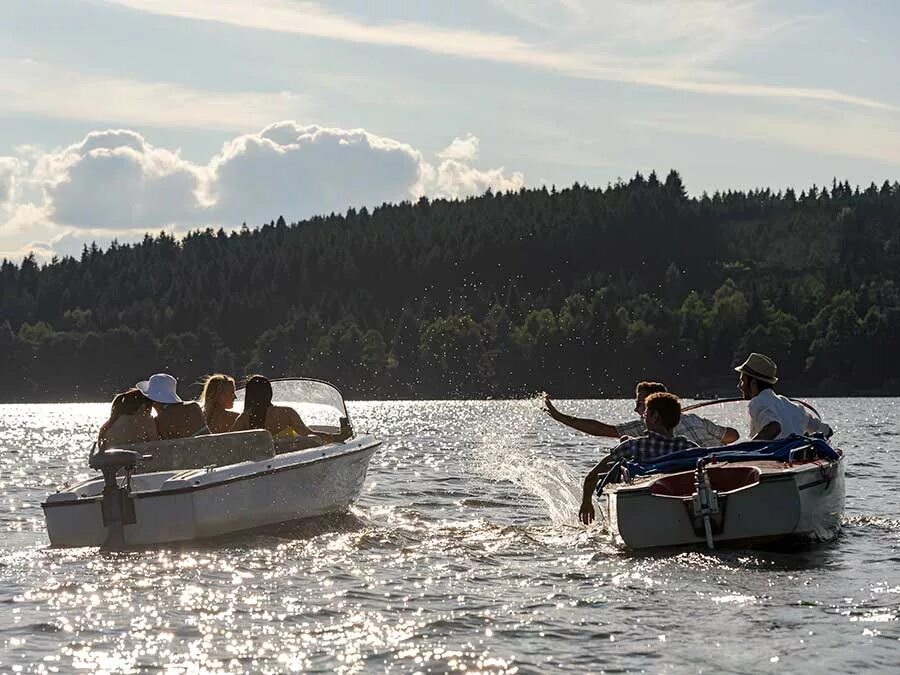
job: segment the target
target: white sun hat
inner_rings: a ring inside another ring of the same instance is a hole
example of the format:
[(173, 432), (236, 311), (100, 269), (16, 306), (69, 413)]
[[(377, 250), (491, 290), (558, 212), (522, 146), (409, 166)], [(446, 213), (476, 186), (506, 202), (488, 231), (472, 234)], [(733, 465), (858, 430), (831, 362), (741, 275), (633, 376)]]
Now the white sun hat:
[(177, 381), (175, 377), (165, 373), (159, 373), (153, 375), (147, 380), (138, 383), (134, 386), (141, 391), (145, 396), (153, 401), (165, 404), (178, 403), (182, 403), (182, 399), (178, 395), (176, 391)]

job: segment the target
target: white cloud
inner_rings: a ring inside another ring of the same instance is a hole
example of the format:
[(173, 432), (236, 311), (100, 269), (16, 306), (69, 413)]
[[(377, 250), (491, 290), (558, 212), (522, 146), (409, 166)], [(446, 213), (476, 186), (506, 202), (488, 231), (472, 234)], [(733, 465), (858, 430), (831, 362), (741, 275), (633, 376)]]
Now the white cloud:
[[(628, 2), (611, 0), (591, 12), (575, 0), (566, 0), (563, 4), (605, 30), (591, 40), (576, 41), (575, 44), (601, 44), (608, 51), (593, 49), (578, 51), (549, 44), (533, 44), (513, 35), (470, 30), (455, 30), (424, 23), (406, 22), (369, 23), (348, 15), (332, 12), (313, 2), (289, 2), (279, 0), (105, 0), (109, 3), (155, 14), (228, 24), (247, 28), (391, 47), (404, 47), (440, 55), (515, 65), (581, 78), (611, 81), (703, 94), (824, 101), (871, 108), (895, 110), (893, 106), (877, 100), (830, 89), (748, 83), (738, 75), (699, 67), (692, 62), (707, 49), (711, 55), (727, 47), (737, 34), (746, 40), (758, 23), (745, 20), (756, 3), (729, 0), (724, 9), (719, 1), (695, 0), (688, 2)], [(616, 31), (623, 26), (657, 43), (666, 41), (677, 44), (690, 35), (694, 52), (667, 51), (649, 59), (633, 48), (623, 53)], [(765, 31), (775, 30), (779, 24), (766, 24)]]
[(0, 112), (41, 116), (50, 118), (113, 122), (117, 124), (144, 125), (165, 128), (189, 128), (237, 131), (262, 127), (274, 118), (310, 115), (313, 106), (307, 98), (290, 92), (221, 92), (188, 88), (165, 82), (149, 82), (86, 73), (57, 64), (42, 63), (27, 59), (0, 58)]
[(470, 133), (464, 138), (454, 138), (450, 145), (438, 153), (438, 158), (447, 159), (466, 161), (472, 161), (476, 159), (478, 155), (479, 145), (479, 139)]
[(540, 27), (565, 43), (576, 44), (584, 43), (600, 45), (616, 54), (638, 57), (645, 63), (648, 54), (654, 55), (650, 62), (665, 63), (675, 70), (690, 64), (712, 63), (729, 53), (792, 27), (800, 27), (818, 18), (802, 15), (786, 15), (781, 4), (756, 0), (595, 0), (588, 2), (581, 0), (491, 0), (494, 4), (520, 20)]
[(154, 229), (181, 222), (194, 224), (202, 221), (204, 207), (199, 198), (205, 176), (202, 169), (180, 158), (176, 153), (150, 145), (136, 132), (125, 130), (108, 130), (91, 133), (81, 142), (56, 153), (48, 154), (37, 162), (34, 175), (43, 184), (48, 202), (52, 205), (55, 222), (78, 227), (110, 228), (119, 230), (142, 228)]
[(218, 214), (225, 219), (238, 217), (252, 223), (267, 220), (275, 215), (296, 216), (345, 210), (349, 206), (370, 205), (411, 198), (411, 186), (419, 184), (425, 162), (421, 154), (407, 144), (372, 134), (360, 129), (350, 130), (300, 125), (294, 122), (282, 122), (269, 126), (260, 133), (240, 136), (227, 143), (209, 165), (211, 194)]
[(59, 150), (42, 153), (33, 147), (23, 147), (18, 158), (0, 158), (0, 189), (12, 197), (0, 203), (0, 256), (14, 257), (31, 247), (43, 256), (79, 253), (82, 243), (94, 240), (107, 245), (114, 237), (121, 242), (139, 239), (144, 232), (165, 229), (179, 234), (198, 226), (238, 227), (244, 220), (252, 226), (278, 217), (300, 219), (316, 214), (430, 196), (454, 198), (494, 191), (517, 190), (525, 184), (521, 172), (508, 173), (502, 168), (482, 170), (469, 164), (477, 155), (478, 138), (472, 135), (455, 139), (436, 168), (411, 145), (359, 129), (338, 129), (286, 121), (267, 126), (258, 133), (240, 135), (227, 142), (207, 164), (195, 164), (180, 157), (177, 151), (156, 147), (134, 130), (116, 129), (92, 132), (79, 142)]
[(19, 170), (19, 162), (17, 158), (13, 157), (0, 157), (0, 208), (5, 207), (7, 202), (13, 199), (16, 183), (16, 176)]
[(426, 191), (433, 196), (452, 198), (470, 195), (476, 195), (484, 193), (489, 188), (495, 192), (516, 191), (524, 187), (525, 182), (523, 173), (517, 172), (507, 175), (503, 167), (496, 169), (485, 171), (474, 169), (460, 161), (450, 159), (442, 161), (426, 183)]
[(5, 209), (0, 211), (0, 259), (19, 260), (33, 250), (42, 259), (48, 259), (53, 256), (52, 241), (63, 229), (51, 221), (51, 214), (43, 204), (27, 203), (9, 203)]

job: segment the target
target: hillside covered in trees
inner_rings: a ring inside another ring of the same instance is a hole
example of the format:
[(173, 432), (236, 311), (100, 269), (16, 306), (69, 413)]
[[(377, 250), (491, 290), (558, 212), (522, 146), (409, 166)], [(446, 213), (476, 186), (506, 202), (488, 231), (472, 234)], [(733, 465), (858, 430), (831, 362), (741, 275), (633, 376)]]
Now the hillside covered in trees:
[(181, 379), (183, 394), (197, 394), (189, 385), (207, 373), (304, 375), (333, 381), (351, 398), (516, 397), (547, 389), (559, 397), (629, 396), (636, 379), (660, 379), (684, 395), (735, 391), (733, 366), (751, 350), (766, 352), (778, 361), (785, 390), (795, 394), (900, 394), (900, 361), (895, 352), (900, 334), (900, 183), (858, 189), (842, 182), (801, 192), (760, 190), (688, 197), (677, 172), (662, 181), (653, 174), (600, 189), (576, 185), (564, 190), (531, 189), (512, 194), (488, 194), (461, 202), (421, 200), (286, 224), (284, 220), (240, 232), (198, 231), (181, 240), (160, 233), (137, 244), (85, 249), (80, 259), (64, 258), (40, 266), (33, 257), (0, 266), (0, 401), (103, 400), (154, 372), (168, 371)]

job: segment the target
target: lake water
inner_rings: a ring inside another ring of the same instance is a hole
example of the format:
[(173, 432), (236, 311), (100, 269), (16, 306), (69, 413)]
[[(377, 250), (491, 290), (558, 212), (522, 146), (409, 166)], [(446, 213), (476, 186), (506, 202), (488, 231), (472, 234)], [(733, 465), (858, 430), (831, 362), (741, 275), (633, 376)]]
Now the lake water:
[[(109, 405), (0, 405), (0, 671), (32, 672), (378, 672), (829, 672), (894, 671), (900, 661), (900, 496), (896, 474), (900, 466), (900, 399), (828, 399), (813, 401), (837, 430), (835, 439), (848, 455), (847, 506), (844, 531), (836, 541), (795, 553), (675, 551), (636, 555), (615, 550), (599, 528), (577, 524), (580, 481), (610, 442), (582, 435), (541, 415), (537, 401), (357, 402), (348, 405), (356, 426), (385, 440), (372, 462), (363, 495), (349, 516), (299, 525), (282, 532), (138, 552), (102, 553), (95, 549), (55, 550), (48, 548), (40, 502), (61, 483), (89, 475), (84, 452)], [(560, 401), (562, 411), (609, 420), (629, 420), (632, 401)], [(734, 404), (706, 408), (708, 416), (746, 431), (745, 410)]]

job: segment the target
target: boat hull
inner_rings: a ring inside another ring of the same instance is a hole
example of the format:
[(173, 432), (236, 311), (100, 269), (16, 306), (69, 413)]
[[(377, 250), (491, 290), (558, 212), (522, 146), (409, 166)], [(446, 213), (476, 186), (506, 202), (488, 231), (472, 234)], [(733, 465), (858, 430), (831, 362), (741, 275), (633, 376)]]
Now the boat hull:
[[(845, 487), (845, 458), (834, 461), (818, 461), (789, 465), (773, 462), (761, 462), (747, 467), (756, 471), (756, 478), (744, 485), (717, 493), (721, 513), (713, 528), (714, 546), (755, 546), (790, 540), (821, 541), (831, 539), (839, 532), (844, 509)], [(618, 545), (631, 549), (663, 547), (707, 545), (706, 535), (693, 513), (693, 500), (690, 494), (662, 494), (654, 484), (662, 478), (655, 476), (628, 484), (608, 486), (605, 496), (604, 512), (611, 534)]]
[[(125, 547), (138, 547), (215, 537), (300, 519), (345, 512), (357, 498), (362, 488), (369, 461), (380, 443), (369, 436), (347, 442), (277, 455), (273, 457), (221, 467), (141, 474), (133, 477), (131, 500), (134, 510), (134, 522), (124, 525)], [(95, 479), (50, 496), (43, 505), (51, 545), (58, 547), (101, 546), (108, 534), (102, 515), (102, 479)]]

